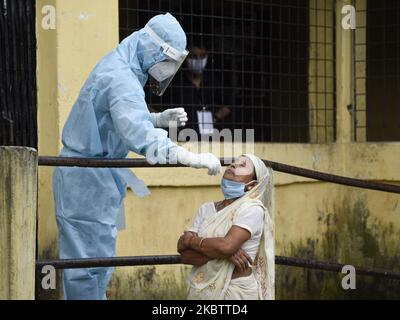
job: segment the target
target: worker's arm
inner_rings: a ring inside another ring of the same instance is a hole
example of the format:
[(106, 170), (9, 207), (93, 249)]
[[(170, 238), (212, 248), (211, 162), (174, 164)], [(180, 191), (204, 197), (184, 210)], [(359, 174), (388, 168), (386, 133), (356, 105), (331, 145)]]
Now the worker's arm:
[(108, 89), (108, 99), (110, 107), (110, 114), (116, 131), (127, 147), (132, 151), (141, 155), (145, 155), (148, 160), (155, 163), (168, 163), (172, 158), (176, 160), (176, 153), (177, 145), (168, 138), (168, 132), (164, 130), (154, 127), (151, 118), (145, 98), (143, 89), (137, 79), (133, 76), (129, 70), (126, 70), (126, 74), (121, 70), (122, 75), (113, 79)]
[(197, 236), (189, 233), (185, 233), (180, 240), (182, 244), (181, 246), (181, 250), (191, 249), (200, 253), (212, 259), (223, 258), (229, 258), (233, 255), (239, 250), (243, 243), (250, 239), (251, 235), (249, 231), (243, 228), (234, 225), (228, 232), (225, 237), (203, 238)]
[(162, 129), (155, 128), (145, 100), (144, 93), (138, 81), (134, 76), (130, 78), (126, 75), (125, 77), (121, 77), (114, 79), (108, 90), (109, 96), (110, 113), (116, 131), (129, 150), (145, 156), (147, 161), (153, 164), (160, 163), (164, 164), (169, 163), (174, 164), (178, 163), (195, 168), (207, 168), (210, 175), (217, 175), (221, 170), (220, 160), (210, 153), (199, 154), (193, 153), (177, 145), (168, 138), (168, 132)]

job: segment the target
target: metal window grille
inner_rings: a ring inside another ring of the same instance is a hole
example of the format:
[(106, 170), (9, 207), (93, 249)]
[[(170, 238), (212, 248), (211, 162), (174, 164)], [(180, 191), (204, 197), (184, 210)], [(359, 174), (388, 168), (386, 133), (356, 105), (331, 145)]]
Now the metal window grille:
[(355, 5), (357, 12), (357, 27), (355, 33), (355, 107), (355, 141), (400, 141), (400, 0), (383, 0), (379, 1), (369, 0), (356, 0)]
[(4, 145), (37, 147), (36, 78), (36, 47), (35, 24), (35, 0), (1, 0), (0, 5), (0, 145)]
[(188, 69), (185, 64), (175, 78), (167, 92), (161, 99), (146, 93), (146, 99), (151, 109), (160, 110), (170, 106), (185, 107), (189, 115), (189, 127), (195, 128), (197, 124), (196, 111), (205, 106), (215, 114), (220, 111), (222, 104), (230, 109), (230, 115), (215, 123), (216, 129), (254, 129), (256, 142), (334, 142), (335, 81), (334, 66), (335, 59), (334, 12), (334, 0), (228, 0), (224, 1), (200, 0), (120, 0), (120, 40), (124, 39), (134, 31), (142, 28), (152, 16), (162, 13), (169, 12), (175, 16), (187, 34), (189, 45), (202, 46), (207, 49), (209, 59), (204, 74), (204, 89), (200, 93), (201, 99), (187, 97), (189, 92), (195, 92), (185, 79)]

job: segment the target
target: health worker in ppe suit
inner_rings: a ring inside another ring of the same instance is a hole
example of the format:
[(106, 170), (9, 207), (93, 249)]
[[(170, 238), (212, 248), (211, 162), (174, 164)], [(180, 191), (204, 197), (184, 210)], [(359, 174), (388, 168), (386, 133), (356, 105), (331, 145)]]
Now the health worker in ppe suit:
[[(186, 46), (186, 36), (177, 20), (171, 14), (153, 16), (144, 28), (127, 37), (121, 44), (98, 63), (87, 79), (70, 113), (62, 133), (62, 157), (103, 158), (125, 158), (130, 150), (145, 156), (150, 163), (179, 163), (196, 168), (208, 168), (208, 173), (212, 175), (218, 174), (222, 168), (219, 161), (212, 153), (198, 154), (192, 153), (172, 142), (167, 135), (166, 131), (158, 127), (167, 127), (171, 120), (183, 127), (188, 118), (183, 108), (170, 109), (158, 114), (150, 114), (147, 107), (143, 88), (149, 77), (152, 89), (157, 95), (162, 95), (187, 55)], [(59, 167), (53, 173), (53, 185), (59, 234), (60, 259), (100, 257), (114, 257), (117, 230), (124, 227), (123, 200), (128, 186), (137, 195), (142, 197), (150, 193), (145, 184), (128, 169)], [(89, 268), (85, 269), (66, 269), (62, 275), (65, 299), (106, 299), (106, 290), (114, 268)]]

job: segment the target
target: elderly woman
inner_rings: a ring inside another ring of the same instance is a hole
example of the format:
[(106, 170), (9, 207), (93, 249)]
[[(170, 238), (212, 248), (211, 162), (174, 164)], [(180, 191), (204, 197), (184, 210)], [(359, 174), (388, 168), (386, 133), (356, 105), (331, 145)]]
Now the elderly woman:
[(204, 204), (199, 208), (192, 227), (181, 236), (178, 242), (178, 249), (183, 263), (193, 265), (193, 269), (189, 277), (189, 288), (188, 299), (200, 300), (205, 299), (245, 300), (274, 299), (274, 228), (272, 216), (273, 180), (272, 170), (266, 167), (262, 160), (253, 155), (245, 155), (240, 157), (226, 169), (220, 185), (225, 199), (218, 202), (209, 202)]

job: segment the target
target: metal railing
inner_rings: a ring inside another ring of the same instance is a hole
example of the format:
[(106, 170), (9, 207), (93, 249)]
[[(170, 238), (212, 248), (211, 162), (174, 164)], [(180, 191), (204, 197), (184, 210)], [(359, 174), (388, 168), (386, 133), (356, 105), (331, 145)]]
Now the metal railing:
[[(48, 260), (44, 260), (36, 262), (36, 268), (39, 269), (47, 265), (51, 265), (56, 269), (68, 269), (85, 268), (108, 267), (136, 266), (153, 265), (164, 265), (181, 264), (181, 260), (179, 255), (160, 255), (156, 256), (138, 256), (124, 257), (102, 258), (72, 259)], [(345, 264), (290, 257), (276, 256), (275, 259), (275, 264), (298, 267), (334, 272), (341, 272)], [(400, 280), (400, 272), (396, 272), (387, 270), (362, 267), (355, 267), (355, 270), (358, 275), (365, 275)]]
[[(43, 260), (36, 262), (36, 268), (40, 268), (46, 265), (51, 265), (57, 269), (129, 266), (160, 265), (181, 264), (180, 255), (160, 255), (158, 256), (140, 256), (101, 258), (73, 259)], [(343, 185), (376, 190), (400, 194), (400, 186), (373, 182), (320, 172), (308, 169), (301, 168), (267, 160), (263, 160), (265, 164), (276, 171)], [(184, 165), (178, 164), (150, 164), (144, 159), (123, 159), (77, 158), (47, 157), (39, 157), (38, 164), (40, 166), (92, 167), (101, 168), (109, 167), (118, 168), (178, 167), (184, 167)], [(345, 264), (292, 257), (275, 256), (275, 263), (281, 265), (314, 269), (335, 272), (341, 272)], [(400, 272), (364, 267), (355, 267), (357, 274), (400, 280)], [(232, 159), (224, 158), (220, 160), (222, 165), (232, 162)]]
[[(307, 169), (267, 160), (263, 160), (266, 165), (276, 171), (304, 177), (343, 185), (400, 194), (400, 186), (373, 182), (360, 179), (351, 178)], [(91, 167), (136, 168), (159, 167), (165, 168), (178, 167), (184, 167), (184, 165), (178, 164), (157, 164), (153, 165), (148, 163), (145, 159), (114, 159), (92, 158), (73, 158), (51, 157), (39, 157), (39, 166), (62, 166)], [(221, 160), (221, 164), (231, 163), (233, 159), (223, 158)]]

